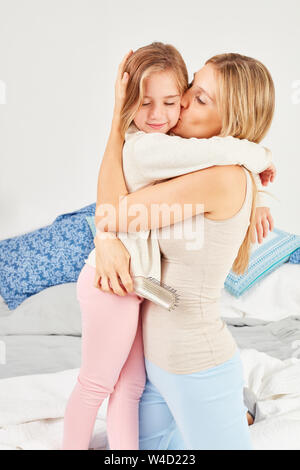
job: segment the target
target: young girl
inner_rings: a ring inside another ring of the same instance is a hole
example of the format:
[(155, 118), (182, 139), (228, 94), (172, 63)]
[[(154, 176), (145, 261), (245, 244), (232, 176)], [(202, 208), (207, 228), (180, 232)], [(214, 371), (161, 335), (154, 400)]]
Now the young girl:
[[(94, 249), (78, 277), (77, 294), (82, 313), (82, 362), (77, 382), (66, 407), (64, 426), (63, 449), (88, 449), (89, 444), (98, 410), (104, 399), (109, 396), (107, 415), (107, 431), (110, 449), (138, 449), (138, 412), (139, 400), (144, 389), (145, 377), (141, 324), (139, 320), (139, 308), (143, 299), (126, 287), (132, 282), (125, 272), (119, 272), (120, 279), (127, 292), (123, 290), (116, 277), (109, 277), (103, 270), (101, 277), (101, 290), (95, 287), (94, 281), (100, 279), (96, 269), (96, 253)], [(125, 103), (122, 110), (123, 133), (127, 131), (123, 154), (123, 168), (128, 190), (132, 192), (154, 182), (218, 164), (243, 164), (252, 171), (261, 172), (270, 165), (270, 154), (266, 149), (250, 142), (229, 137), (206, 139), (182, 139), (166, 135), (177, 123), (180, 112), (180, 99), (187, 86), (188, 75), (184, 62), (178, 51), (172, 46), (155, 43), (139, 49), (126, 60), (126, 70), (129, 74)], [(142, 256), (139, 264), (134, 265), (134, 259), (131, 260), (133, 267), (148, 275), (153, 266), (151, 256), (145, 262)], [(154, 161), (151, 156), (151, 139), (160, 139), (162, 152)], [(139, 238), (134, 241), (141, 244), (139, 254), (143, 249), (143, 243), (147, 243), (148, 253), (156, 253), (155, 240), (148, 239)], [(133, 240), (126, 236), (122, 242), (132, 248)], [(108, 193), (104, 182), (97, 190)], [(105, 203), (110, 201), (100, 200)]]

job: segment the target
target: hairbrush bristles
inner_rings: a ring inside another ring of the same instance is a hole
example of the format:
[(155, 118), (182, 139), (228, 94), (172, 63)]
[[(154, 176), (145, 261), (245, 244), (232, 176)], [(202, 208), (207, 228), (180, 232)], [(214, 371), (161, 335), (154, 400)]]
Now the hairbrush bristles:
[(178, 306), (180, 297), (176, 289), (175, 289), (164, 283), (159, 281), (156, 278), (150, 277), (147, 278), (149, 279), (156, 284), (174, 294), (174, 299), (172, 304), (169, 309), (169, 310), (173, 310)]
[(176, 290), (164, 283), (162, 283), (155, 278), (151, 277), (135, 276), (134, 279), (134, 286), (136, 293), (160, 306), (165, 308), (170, 311), (175, 309), (178, 306), (180, 298)]

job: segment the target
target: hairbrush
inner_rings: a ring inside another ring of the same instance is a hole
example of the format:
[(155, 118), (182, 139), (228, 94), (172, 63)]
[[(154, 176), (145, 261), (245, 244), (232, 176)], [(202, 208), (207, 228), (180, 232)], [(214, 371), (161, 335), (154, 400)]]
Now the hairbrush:
[(133, 279), (134, 289), (137, 294), (170, 311), (175, 309), (178, 305), (179, 301), (179, 296), (176, 290), (152, 277), (137, 276), (133, 276), (132, 279)]

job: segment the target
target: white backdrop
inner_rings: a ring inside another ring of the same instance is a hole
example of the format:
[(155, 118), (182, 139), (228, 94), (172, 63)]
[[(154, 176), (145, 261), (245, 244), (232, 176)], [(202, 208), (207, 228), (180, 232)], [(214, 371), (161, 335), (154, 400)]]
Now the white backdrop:
[(300, 222), (298, 204), (300, 193), (300, 152), (298, 146), (298, 135), (300, 131), (300, 0), (253, 0), (247, 3), (236, 0), (202, 2), (198, 0), (154, 0), (147, 2), (140, 0), (0, 0), (0, 101), (6, 88), (6, 103), (0, 105), (0, 240), (50, 224), (58, 214), (78, 209), (96, 200), (97, 176), (109, 129), (113, 102), (113, 88), (118, 63), (127, 51), (157, 40), (175, 45), (185, 57), (190, 76), (201, 67), (206, 59), (217, 53), (237, 52), (260, 59), (270, 70), (276, 86), (276, 112), (272, 127), (264, 143), (272, 149), (278, 172), (277, 181), (268, 187), (281, 201), (272, 203), (271, 207), (277, 228), (300, 234)]

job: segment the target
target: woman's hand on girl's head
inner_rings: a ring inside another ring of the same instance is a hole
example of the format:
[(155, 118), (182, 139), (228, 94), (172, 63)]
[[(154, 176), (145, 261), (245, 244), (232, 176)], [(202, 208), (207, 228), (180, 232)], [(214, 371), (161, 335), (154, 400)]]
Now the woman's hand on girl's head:
[(267, 207), (257, 207), (255, 217), (255, 229), (251, 236), (251, 242), (256, 244), (256, 237), (259, 244), (263, 243), (263, 238), (266, 238), (269, 232), (269, 230), (272, 231), (274, 227), (274, 221), (269, 208)]
[(119, 117), (121, 111), (126, 97), (126, 92), (129, 75), (126, 71), (124, 74), (124, 69), (127, 59), (132, 55), (133, 51), (131, 49), (124, 57), (118, 68), (118, 70), (117, 77), (115, 85), (115, 98), (114, 117)]
[[(96, 272), (94, 282), (94, 287), (109, 293), (114, 293), (120, 296), (124, 296), (133, 291), (133, 282), (130, 273), (130, 255), (123, 243), (117, 238), (108, 237), (101, 239), (97, 234), (94, 239), (96, 251)], [(109, 233), (105, 232), (106, 236)]]

